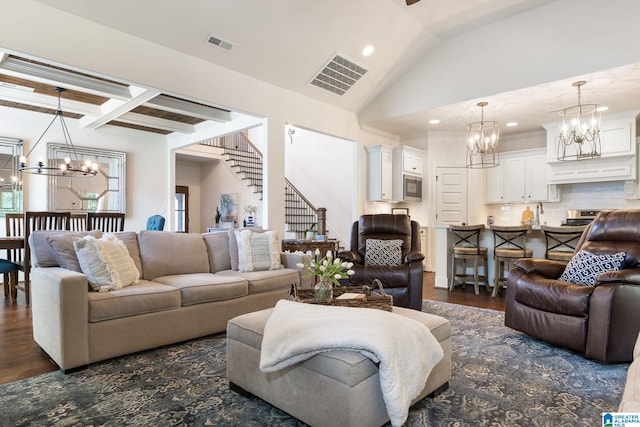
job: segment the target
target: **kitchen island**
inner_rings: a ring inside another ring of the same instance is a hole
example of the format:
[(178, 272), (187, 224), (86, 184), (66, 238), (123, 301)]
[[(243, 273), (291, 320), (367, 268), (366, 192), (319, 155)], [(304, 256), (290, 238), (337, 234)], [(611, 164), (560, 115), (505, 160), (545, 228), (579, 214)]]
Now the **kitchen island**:
[[(451, 280), (451, 254), (453, 243), (453, 237), (449, 229), (449, 225), (435, 225), (435, 288), (448, 288)], [(526, 244), (527, 248), (532, 249), (534, 258), (544, 258), (546, 249), (546, 244), (544, 235), (539, 226), (531, 226), (526, 238)], [(481, 270), (481, 274), (488, 275), (489, 284), (493, 287), (495, 274), (493, 255), (494, 253), (494, 240), (493, 233), (488, 225), (480, 234), (480, 245), (488, 248), (488, 274)], [(471, 266), (467, 266), (468, 272), (471, 272)]]

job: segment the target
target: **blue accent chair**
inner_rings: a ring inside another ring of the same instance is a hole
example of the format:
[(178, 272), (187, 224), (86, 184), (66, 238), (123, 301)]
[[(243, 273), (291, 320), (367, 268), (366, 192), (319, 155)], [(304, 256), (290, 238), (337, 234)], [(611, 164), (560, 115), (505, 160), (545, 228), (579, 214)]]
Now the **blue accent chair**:
[(18, 275), (18, 266), (14, 263), (4, 259), (0, 259), (0, 272), (3, 276), (4, 288), (4, 292), (5, 298), (10, 297), (13, 301), (17, 301)]
[(150, 217), (149, 217), (146, 225), (146, 229), (149, 230), (155, 230), (162, 231), (164, 228), (165, 223), (165, 219), (163, 216), (159, 215), (154, 215)]

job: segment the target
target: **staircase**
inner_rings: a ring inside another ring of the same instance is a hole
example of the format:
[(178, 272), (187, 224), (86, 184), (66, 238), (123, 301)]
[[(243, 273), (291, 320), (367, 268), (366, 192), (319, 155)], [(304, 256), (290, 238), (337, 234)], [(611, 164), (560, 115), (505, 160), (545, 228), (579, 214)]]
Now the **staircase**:
[[(223, 149), (223, 156), (230, 169), (241, 176), (241, 180), (247, 181), (247, 186), (253, 188), (254, 193), (259, 194), (259, 199), (262, 200), (263, 186), (263, 180), (262, 153), (252, 144), (244, 133), (238, 132), (234, 134), (201, 142), (199, 144)], [(285, 223), (287, 227), (286, 231), (295, 233), (296, 238), (303, 239), (306, 230), (313, 224), (317, 224), (317, 210), (285, 177)]]

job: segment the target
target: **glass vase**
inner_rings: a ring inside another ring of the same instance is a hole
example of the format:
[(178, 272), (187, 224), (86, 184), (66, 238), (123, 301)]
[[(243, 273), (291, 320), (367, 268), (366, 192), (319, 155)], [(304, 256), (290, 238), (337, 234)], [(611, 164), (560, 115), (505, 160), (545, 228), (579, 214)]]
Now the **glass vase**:
[(331, 280), (320, 280), (314, 287), (314, 295), (316, 301), (331, 301), (333, 298), (333, 284)]

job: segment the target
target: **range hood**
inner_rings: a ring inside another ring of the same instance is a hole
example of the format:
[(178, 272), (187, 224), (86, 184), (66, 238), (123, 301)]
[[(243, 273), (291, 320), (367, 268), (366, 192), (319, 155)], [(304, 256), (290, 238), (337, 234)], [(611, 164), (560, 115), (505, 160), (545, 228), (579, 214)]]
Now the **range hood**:
[(614, 115), (603, 115), (600, 134), (601, 138), (602, 154), (601, 158), (578, 160), (571, 160), (563, 161), (557, 160), (557, 145), (559, 133), (559, 128), (557, 123), (543, 125), (547, 132), (547, 160), (549, 167), (549, 184), (566, 184), (609, 181), (637, 181), (637, 168), (636, 117), (640, 111), (631, 111)]

